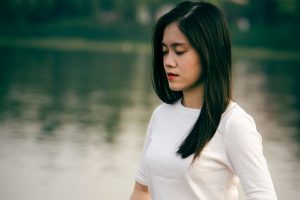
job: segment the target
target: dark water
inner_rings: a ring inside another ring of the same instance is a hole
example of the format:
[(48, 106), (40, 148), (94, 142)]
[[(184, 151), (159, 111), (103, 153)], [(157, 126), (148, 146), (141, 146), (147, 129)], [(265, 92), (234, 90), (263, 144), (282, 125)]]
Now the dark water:
[[(0, 200), (37, 200), (68, 199), (79, 200), (88, 199), (103, 200), (128, 199), (133, 186), (133, 178), (140, 154), (149, 117), (153, 109), (159, 103), (150, 86), (149, 55), (137, 54), (60, 52), (25, 49), (2, 49), (0, 51), (1, 64), (0, 71)], [(264, 150), (278, 195), (279, 199), (297, 199), (300, 194), (300, 170), (300, 86), (299, 81), (300, 61), (249, 60), (236, 58), (234, 64), (234, 95), (236, 101), (254, 116), (259, 130), (263, 136)]]

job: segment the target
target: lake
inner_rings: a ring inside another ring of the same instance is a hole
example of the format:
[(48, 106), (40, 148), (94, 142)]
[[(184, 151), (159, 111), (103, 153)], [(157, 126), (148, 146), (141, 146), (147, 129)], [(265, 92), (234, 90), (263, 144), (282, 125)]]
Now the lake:
[[(55, 199), (90, 200), (110, 200), (129, 199), (134, 182), (133, 176), (137, 167), (149, 118), (153, 110), (160, 102), (152, 90), (150, 79), (150, 55), (146, 53), (94, 52), (39, 50), (27, 48), (7, 48), (1, 47), (0, 52), (1, 64), (0, 73), (0, 200), (51, 200)], [(263, 137), (264, 151), (279, 199), (297, 199), (300, 194), (300, 86), (299, 82), (300, 60), (294, 59), (267, 59), (243, 56), (236, 56), (233, 63), (234, 73), (234, 99), (249, 113), (254, 117), (258, 128)], [(240, 200), (245, 199), (241, 193)]]

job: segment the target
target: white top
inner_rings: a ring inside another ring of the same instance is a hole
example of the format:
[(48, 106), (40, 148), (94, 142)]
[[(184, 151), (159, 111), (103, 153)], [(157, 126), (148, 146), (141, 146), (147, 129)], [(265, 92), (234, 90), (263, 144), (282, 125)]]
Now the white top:
[(179, 146), (187, 136), (199, 115), (201, 109), (192, 109), (183, 106), (180, 100), (173, 104), (163, 104), (157, 107), (153, 113), (149, 124), (141, 160), (136, 176), (136, 181), (144, 185), (148, 185), (152, 200), (238, 200), (238, 194), (237, 186), (240, 180), (246, 196), (248, 200), (276, 200), (277, 198), (269, 172), (267, 164), (262, 151), (262, 142), (261, 135), (257, 132), (254, 120), (237, 103), (231, 102), (225, 113), (223, 115), (216, 133), (203, 150), (200, 157), (191, 165), (193, 154), (185, 159), (181, 159), (176, 153)]

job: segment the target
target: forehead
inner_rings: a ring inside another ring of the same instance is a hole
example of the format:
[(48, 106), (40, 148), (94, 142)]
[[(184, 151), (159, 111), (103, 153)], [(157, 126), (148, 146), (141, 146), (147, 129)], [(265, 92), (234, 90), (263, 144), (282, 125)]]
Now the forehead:
[(177, 23), (173, 23), (169, 25), (165, 28), (163, 35), (162, 43), (167, 45), (171, 45), (175, 43), (179, 43), (186, 44), (188, 45), (189, 43), (186, 37), (180, 30), (178, 27)]

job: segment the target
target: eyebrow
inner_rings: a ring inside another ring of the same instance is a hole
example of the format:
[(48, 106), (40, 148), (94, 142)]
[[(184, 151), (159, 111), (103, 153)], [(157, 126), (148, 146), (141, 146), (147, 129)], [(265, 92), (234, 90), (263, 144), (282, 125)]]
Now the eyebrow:
[[(171, 44), (172, 47), (181, 46), (187, 46), (187, 44), (185, 43), (176, 42)], [(166, 44), (162, 42), (162, 46), (166, 46), (167, 48), (167, 45)]]

